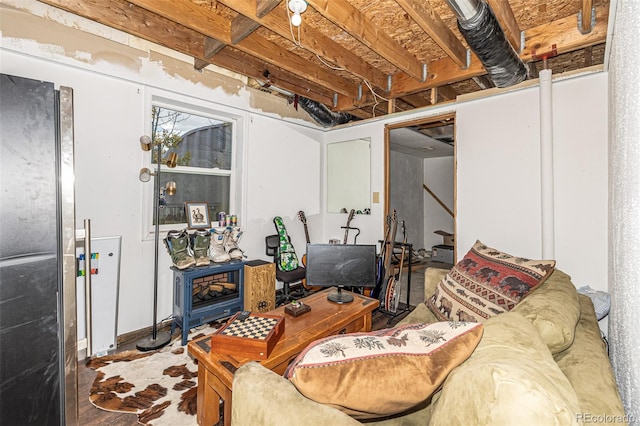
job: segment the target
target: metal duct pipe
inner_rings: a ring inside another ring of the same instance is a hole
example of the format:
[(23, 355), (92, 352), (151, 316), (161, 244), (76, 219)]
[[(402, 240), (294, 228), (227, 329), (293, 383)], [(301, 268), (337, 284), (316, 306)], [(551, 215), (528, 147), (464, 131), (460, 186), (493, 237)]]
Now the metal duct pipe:
[(331, 127), (340, 124), (342, 124), (357, 120), (359, 119), (350, 113), (338, 112), (334, 112), (328, 109), (325, 105), (307, 98), (300, 96), (298, 100), (300, 106), (317, 122), (324, 127)]
[(475, 17), (479, 11), (480, 5), (479, 7), (480, 0), (446, 0), (455, 13), (459, 20), (468, 21)]
[(476, 54), (484, 66), (496, 87), (508, 87), (524, 81), (528, 75), (528, 69), (506, 38), (491, 8), (482, 0), (446, 0), (457, 16), (459, 30), (465, 38), (470, 47)]

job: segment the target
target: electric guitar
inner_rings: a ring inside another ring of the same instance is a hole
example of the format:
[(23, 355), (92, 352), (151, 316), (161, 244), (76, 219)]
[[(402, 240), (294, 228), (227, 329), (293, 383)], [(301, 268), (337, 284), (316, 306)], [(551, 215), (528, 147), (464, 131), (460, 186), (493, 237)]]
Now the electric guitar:
[(351, 209), (351, 210), (347, 219), (347, 222), (345, 227), (345, 231), (343, 244), (347, 244), (349, 230), (350, 228), (350, 224), (353, 218), (355, 213), (355, 209)]
[(387, 310), (393, 313), (396, 313), (399, 304), (401, 291), (401, 280), (404, 261), (405, 256), (406, 252), (406, 243), (407, 239), (406, 232), (405, 223), (403, 220), (401, 224), (403, 235), (403, 243), (402, 250), (399, 267), (399, 271), (397, 279), (393, 276), (387, 288), (387, 293), (385, 297), (386, 302)]
[[(307, 225), (307, 220), (304, 212), (302, 210), (298, 212), (298, 216), (299, 220), (303, 223), (306, 241), (308, 245), (310, 242), (310, 238)], [(306, 278), (301, 280), (303, 287), (311, 291), (317, 291), (321, 289), (321, 287), (315, 286), (311, 287), (307, 287), (306, 282)], [(307, 257), (306, 252), (302, 257), (302, 263), (306, 268), (306, 261)]]
[(391, 262), (394, 248), (397, 228), (397, 213), (395, 209), (391, 212), (390, 225), (391, 230), (390, 232), (389, 241), (385, 245), (385, 261), (384, 265), (385, 271), (384, 277), (382, 281), (382, 287), (378, 296), (382, 309), (388, 310), (386, 303), (387, 288), (391, 282), (392, 276)]
[(385, 256), (388, 244), (391, 231), (391, 216), (389, 213), (386, 217), (386, 228), (384, 237), (381, 246), (380, 252), (377, 258), (376, 267), (376, 284), (371, 294), (371, 297), (378, 298), (382, 288), (385, 275), (385, 262), (386, 258)]

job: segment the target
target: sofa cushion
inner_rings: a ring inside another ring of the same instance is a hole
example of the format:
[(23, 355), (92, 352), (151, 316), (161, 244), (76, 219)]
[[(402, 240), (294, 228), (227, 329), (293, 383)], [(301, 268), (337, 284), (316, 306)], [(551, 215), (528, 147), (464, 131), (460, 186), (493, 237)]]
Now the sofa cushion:
[(304, 396), (317, 402), (330, 405), (360, 419), (381, 417), (403, 412), (427, 400), (447, 376), (448, 372), (470, 356), (482, 336), (482, 324), (460, 322), (440, 322), (432, 324), (412, 324), (366, 333), (357, 333), (327, 337), (312, 343), (294, 360), (285, 373), (285, 377), (289, 379)]
[(580, 308), (577, 290), (571, 280), (570, 276), (561, 271), (556, 269), (545, 282), (528, 297), (521, 301), (513, 310), (531, 321), (542, 340), (554, 355), (568, 348), (574, 340), (575, 329), (580, 317)]
[(532, 260), (513, 256), (487, 246), (478, 240), (461, 261), (452, 268), (438, 284), (432, 296), (425, 302), (440, 321), (453, 320), (482, 322), (493, 316), (509, 311), (525, 297), (546, 280), (555, 267), (555, 260)]
[(483, 338), (474, 352), (464, 363), (452, 371), (444, 383), (441, 391), (433, 398), (430, 425), (542, 425), (578, 425), (578, 414), (581, 410), (576, 393), (545, 345), (540, 339), (531, 322), (516, 312), (510, 312), (486, 320)]
[(579, 399), (581, 411), (580, 418), (585, 424), (600, 422), (608, 424), (625, 424), (629, 420), (625, 413), (611, 365), (609, 361), (607, 348), (602, 338), (592, 301), (588, 296), (578, 295), (580, 307), (580, 317), (575, 332), (575, 339), (568, 349), (555, 355), (554, 358), (557, 364), (572, 385)]

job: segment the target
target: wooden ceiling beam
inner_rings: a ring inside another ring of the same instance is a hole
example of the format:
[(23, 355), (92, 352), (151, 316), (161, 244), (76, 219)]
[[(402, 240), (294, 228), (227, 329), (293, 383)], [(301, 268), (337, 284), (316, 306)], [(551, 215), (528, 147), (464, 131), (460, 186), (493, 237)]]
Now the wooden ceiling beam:
[(521, 35), (521, 31), (516, 20), (508, 0), (487, 0), (488, 5), (490, 6), (500, 25), (507, 39), (517, 53), (519, 54), (522, 50)]
[(423, 64), (412, 54), (379, 27), (373, 23), (361, 12), (346, 0), (306, 0), (308, 4), (323, 16), (348, 33), (370, 49), (418, 81), (423, 81)]
[[(256, 4), (255, 11), (257, 17), (262, 18), (271, 12), (282, 0), (256, 0)], [(242, 0), (245, 1), (247, 0)]]
[(575, 15), (560, 19), (525, 31), (525, 46), (520, 56), (525, 62), (531, 61), (534, 54), (540, 55), (540, 54), (551, 51), (554, 45), (558, 54), (569, 52), (597, 44), (605, 42), (606, 38), (608, 19), (608, 6), (596, 7), (596, 24), (588, 34), (582, 34), (578, 28), (577, 16)]
[(424, 107), (430, 105), (429, 101), (422, 96), (423, 95), (415, 94), (409, 94), (411, 95), (406, 95), (400, 98), (402, 101), (414, 108), (419, 108)]
[(433, 87), (430, 91), (430, 101), (431, 105), (433, 105), (437, 104), (438, 94), (439, 88), (437, 87)]
[(438, 91), (439, 97), (446, 101), (450, 100), (454, 100), (456, 99), (458, 94), (452, 87), (447, 85), (443, 85), (438, 87)]
[(581, 27), (580, 29), (583, 34), (588, 33), (592, 30), (592, 16), (593, 0), (582, 0), (581, 17)]
[[(181, 19), (171, 19), (177, 15), (183, 18), (188, 16), (190, 21), (203, 21), (207, 23), (209, 33), (214, 33), (217, 35), (212, 37), (228, 44), (231, 39), (231, 22), (223, 16), (214, 13), (210, 10), (190, 1), (180, 2), (174, 6), (174, 2), (151, 0), (129, 0), (130, 3), (171, 20), (177, 23), (181, 23)], [(100, 0), (90, 0), (96, 2)], [(76, 1), (77, 4), (82, 1)], [(158, 27), (158, 31), (162, 30)]]
[[(362, 79), (368, 81), (377, 88), (386, 90), (387, 84), (387, 75), (366, 62), (361, 58), (332, 40), (321, 32), (308, 25), (303, 24), (299, 28), (300, 40), (298, 40), (302, 47)], [(273, 10), (267, 15), (260, 17), (256, 12), (256, 0), (218, 0), (218, 2), (253, 20), (266, 28), (291, 41), (292, 36), (285, 4)]]
[[(590, 33), (582, 35), (577, 27), (577, 16), (571, 16), (538, 26), (525, 31), (525, 46), (519, 57), (525, 62), (533, 61), (532, 53), (542, 53), (550, 51), (555, 44), (558, 53), (564, 53), (605, 42), (607, 29), (608, 7), (596, 7), (596, 24)], [(424, 82), (419, 82), (403, 73), (394, 74), (392, 78), (391, 92), (388, 96), (395, 97), (401, 97), (407, 94), (428, 90), (433, 87), (445, 85), (479, 76), (485, 75), (486, 71), (476, 56), (471, 54), (471, 63), (468, 69), (461, 69), (449, 58), (444, 58), (430, 62), (428, 66), (428, 79)]]
[(260, 27), (260, 24), (248, 18), (243, 15), (239, 15), (231, 21), (231, 44), (237, 44), (251, 34)]
[(319, 85), (322, 85), (340, 94), (353, 98), (357, 97), (358, 90), (356, 85), (344, 79), (332, 71), (320, 67), (316, 64), (312, 63), (280, 46), (254, 33), (249, 36), (240, 42), (234, 45), (238, 49), (255, 56), (275, 66), (277, 66)]
[(263, 82), (273, 85), (288, 92), (300, 94), (304, 96), (327, 105), (331, 105), (333, 101), (333, 92), (319, 85), (312, 85), (308, 81), (277, 67), (272, 67), (252, 56), (228, 46), (211, 59), (210, 63), (223, 68), (228, 69)]
[(206, 36), (205, 35), (204, 44), (203, 56), (207, 61), (200, 60), (196, 58), (194, 65), (195, 70), (201, 70), (207, 66), (209, 62), (206, 62), (209, 60), (223, 49), (226, 45), (220, 41)]
[[(314, 64), (261, 36), (256, 33), (244, 34), (244, 38), (237, 36), (242, 30), (236, 34), (238, 41), (234, 43), (233, 36), (233, 29), (230, 30), (228, 36), (220, 35), (213, 31), (210, 22), (220, 21), (221, 17), (213, 10), (200, 6), (194, 6), (202, 10), (197, 13), (198, 19), (185, 19), (183, 18), (193, 11), (194, 3), (189, 0), (158, 1), (154, 0), (129, 0), (136, 3), (150, 12), (172, 21), (174, 25), (182, 21), (186, 27), (212, 38), (219, 40), (227, 44), (231, 44), (240, 50), (273, 65), (299, 75), (314, 83), (325, 86), (336, 92), (352, 98), (356, 98), (358, 90), (356, 85), (342, 78), (331, 71), (321, 68)], [(244, 27), (250, 19), (243, 17), (242, 19)], [(228, 27), (232, 28), (232, 23), (225, 19)]]
[[(100, 0), (40, 0), (41, 2), (119, 30), (193, 57), (201, 57), (204, 50), (204, 40), (202, 35), (182, 26), (178, 25), (164, 18), (149, 14), (148, 11), (124, 0), (115, 0), (107, 2)], [(217, 29), (222, 33), (230, 34), (230, 26), (223, 26)]]
[(467, 65), (467, 50), (455, 35), (444, 23), (433, 9), (428, 2), (413, 0), (395, 0), (414, 20), (454, 62), (464, 69)]
[[(210, 63), (243, 75), (265, 80), (264, 71), (269, 69), (273, 83), (285, 90), (299, 94), (327, 105), (332, 105), (334, 91), (322, 84), (313, 84), (306, 78), (300, 77), (297, 72), (287, 72), (276, 66), (271, 66), (251, 55), (232, 50), (228, 46), (220, 50), (213, 57), (205, 57), (207, 38), (200, 33), (155, 14), (151, 14), (146, 10), (125, 0), (111, 0), (107, 2), (100, 0), (41, 0), (42, 2), (155, 43), (192, 57), (199, 61), (199, 67), (204, 68), (204, 62)], [(357, 108), (353, 98), (340, 96), (345, 110)], [(230, 31), (226, 34), (230, 38)], [(242, 56), (242, 60), (235, 59)], [(228, 52), (234, 52), (231, 56)]]

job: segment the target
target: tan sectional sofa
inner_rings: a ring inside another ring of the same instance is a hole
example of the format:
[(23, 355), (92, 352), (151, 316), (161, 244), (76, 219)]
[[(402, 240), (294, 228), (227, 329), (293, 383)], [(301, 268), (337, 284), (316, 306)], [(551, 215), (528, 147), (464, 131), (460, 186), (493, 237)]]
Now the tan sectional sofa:
[[(390, 418), (376, 419), (367, 423), (383, 425), (567, 425), (595, 423), (600, 424), (628, 424), (591, 300), (586, 296), (578, 294), (568, 275), (557, 269), (542, 285), (518, 304), (512, 311), (491, 318), (484, 323), (484, 335), (471, 356), (451, 372), (441, 387), (429, 400), (409, 411)], [(234, 426), (277, 425), (356, 425), (361, 423), (332, 407), (316, 403), (300, 394), (289, 381), (254, 362), (242, 367), (236, 372), (233, 385), (232, 422)], [(436, 318), (422, 302), (400, 324), (434, 322)], [(425, 272), (425, 300), (430, 297), (436, 285), (447, 271), (429, 268)]]

